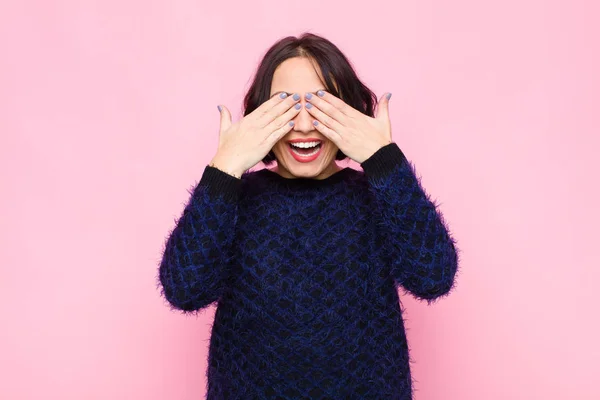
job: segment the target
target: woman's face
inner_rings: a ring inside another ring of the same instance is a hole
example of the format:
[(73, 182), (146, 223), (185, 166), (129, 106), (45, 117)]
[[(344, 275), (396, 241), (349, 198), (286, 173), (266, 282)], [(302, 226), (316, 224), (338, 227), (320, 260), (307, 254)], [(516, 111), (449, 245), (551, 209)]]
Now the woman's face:
[[(281, 92), (285, 92), (289, 95), (296, 93), (301, 96), (300, 102), (303, 107), (293, 120), (295, 124), (291, 131), (276, 143), (272, 150), (277, 158), (277, 172), (282, 176), (287, 178), (302, 177), (307, 178), (324, 179), (340, 169), (335, 162), (335, 156), (338, 150), (337, 146), (315, 129), (313, 123), (314, 119), (305, 108), (306, 102), (305, 94), (309, 92), (316, 96), (317, 90), (325, 90), (318, 68), (311, 60), (305, 57), (293, 57), (280, 64), (275, 71), (271, 86), (270, 97)], [(302, 148), (292, 147), (289, 141), (294, 141), (296, 145), (304, 147)], [(315, 144), (319, 143), (317, 147), (309, 147)]]

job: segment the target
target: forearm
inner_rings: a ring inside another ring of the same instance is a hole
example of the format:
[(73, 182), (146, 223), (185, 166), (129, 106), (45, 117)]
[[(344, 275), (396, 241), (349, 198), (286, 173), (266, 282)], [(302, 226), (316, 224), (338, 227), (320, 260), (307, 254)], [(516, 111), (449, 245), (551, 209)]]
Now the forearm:
[(174, 308), (186, 311), (194, 311), (204, 307), (217, 300), (223, 292), (227, 271), (232, 255), (232, 244), (235, 232), (235, 226), (237, 219), (241, 180), (213, 167), (207, 166), (198, 185), (194, 188), (181, 216), (166, 241), (159, 269), (159, 281), (163, 288), (162, 294)]
[(457, 253), (454, 240), (449, 233), (441, 212), (431, 200), (421, 185), (413, 167), (395, 142), (383, 147), (367, 160), (361, 164), (370, 183), (369, 188), (375, 199), (375, 211), (382, 240), (386, 248), (383, 253), (391, 264), (394, 277), (398, 283), (417, 296), (428, 300), (436, 298), (449, 292), (454, 284), (454, 280), (458, 265)]

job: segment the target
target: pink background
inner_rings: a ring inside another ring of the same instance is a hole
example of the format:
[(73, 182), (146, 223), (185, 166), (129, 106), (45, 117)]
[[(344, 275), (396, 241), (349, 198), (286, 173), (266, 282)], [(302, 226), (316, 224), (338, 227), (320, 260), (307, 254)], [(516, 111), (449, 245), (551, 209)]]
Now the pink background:
[(279, 38), (308, 30), (328, 37), (348, 55), (363, 80), (379, 95), (392, 91), (391, 112), (394, 139), (416, 165), (426, 188), (439, 202), (462, 250), (462, 270), (455, 293), (431, 307), (403, 295), (417, 400), (458, 399), (600, 399), (600, 387), (596, 384), (600, 362), (598, 227), (600, 223), (598, 176), (600, 65), (598, 2), (531, 0), (382, 1), (365, 8), (350, 8), (347, 1), (262, 1), (227, 3), (195, 1), (35, 1), (2, 2), (0, 6), (0, 168), (1, 174), (0, 399), (203, 399), (207, 350), (214, 305), (196, 318), (169, 312), (154, 283), (163, 242), (188, 197), (187, 189), (197, 180), (216, 149), (219, 118), (216, 104), (226, 104), (238, 118), (243, 94), (262, 54)]

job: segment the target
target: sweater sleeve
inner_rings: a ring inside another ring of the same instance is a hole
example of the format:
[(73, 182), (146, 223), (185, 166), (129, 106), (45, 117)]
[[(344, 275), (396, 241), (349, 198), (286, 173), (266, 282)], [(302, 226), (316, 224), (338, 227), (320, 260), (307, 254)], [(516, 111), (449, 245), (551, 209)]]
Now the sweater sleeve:
[(238, 202), (241, 190), (241, 180), (218, 169), (207, 165), (199, 182), (193, 189), (189, 190), (190, 197), (174, 228), (166, 240), (158, 274), (159, 285), (162, 286), (161, 294), (170, 304), (171, 308), (191, 312), (204, 308), (220, 298), (226, 285), (228, 266), (232, 258), (232, 246), (238, 214)]
[(455, 284), (455, 277), (458, 267), (458, 253), (455, 241), (450, 234), (442, 215), (423, 188), (413, 166), (407, 159), (396, 143), (393, 142), (381, 148), (361, 164), (369, 183), (369, 189), (372, 193), (375, 201), (375, 215), (384, 248), (382, 252), (386, 261), (391, 265), (391, 272), (396, 282), (418, 299), (426, 300), (429, 305), (440, 297), (449, 293)]

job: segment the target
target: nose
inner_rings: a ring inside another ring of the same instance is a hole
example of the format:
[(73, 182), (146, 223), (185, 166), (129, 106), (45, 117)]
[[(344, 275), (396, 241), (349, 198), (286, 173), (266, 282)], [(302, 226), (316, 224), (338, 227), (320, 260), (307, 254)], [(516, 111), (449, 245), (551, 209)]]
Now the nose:
[(315, 129), (313, 125), (314, 118), (305, 108), (307, 101), (303, 96), (298, 103), (302, 105), (302, 109), (301, 109), (293, 120), (294, 122), (294, 126), (292, 129), (297, 132), (308, 133), (313, 132)]

